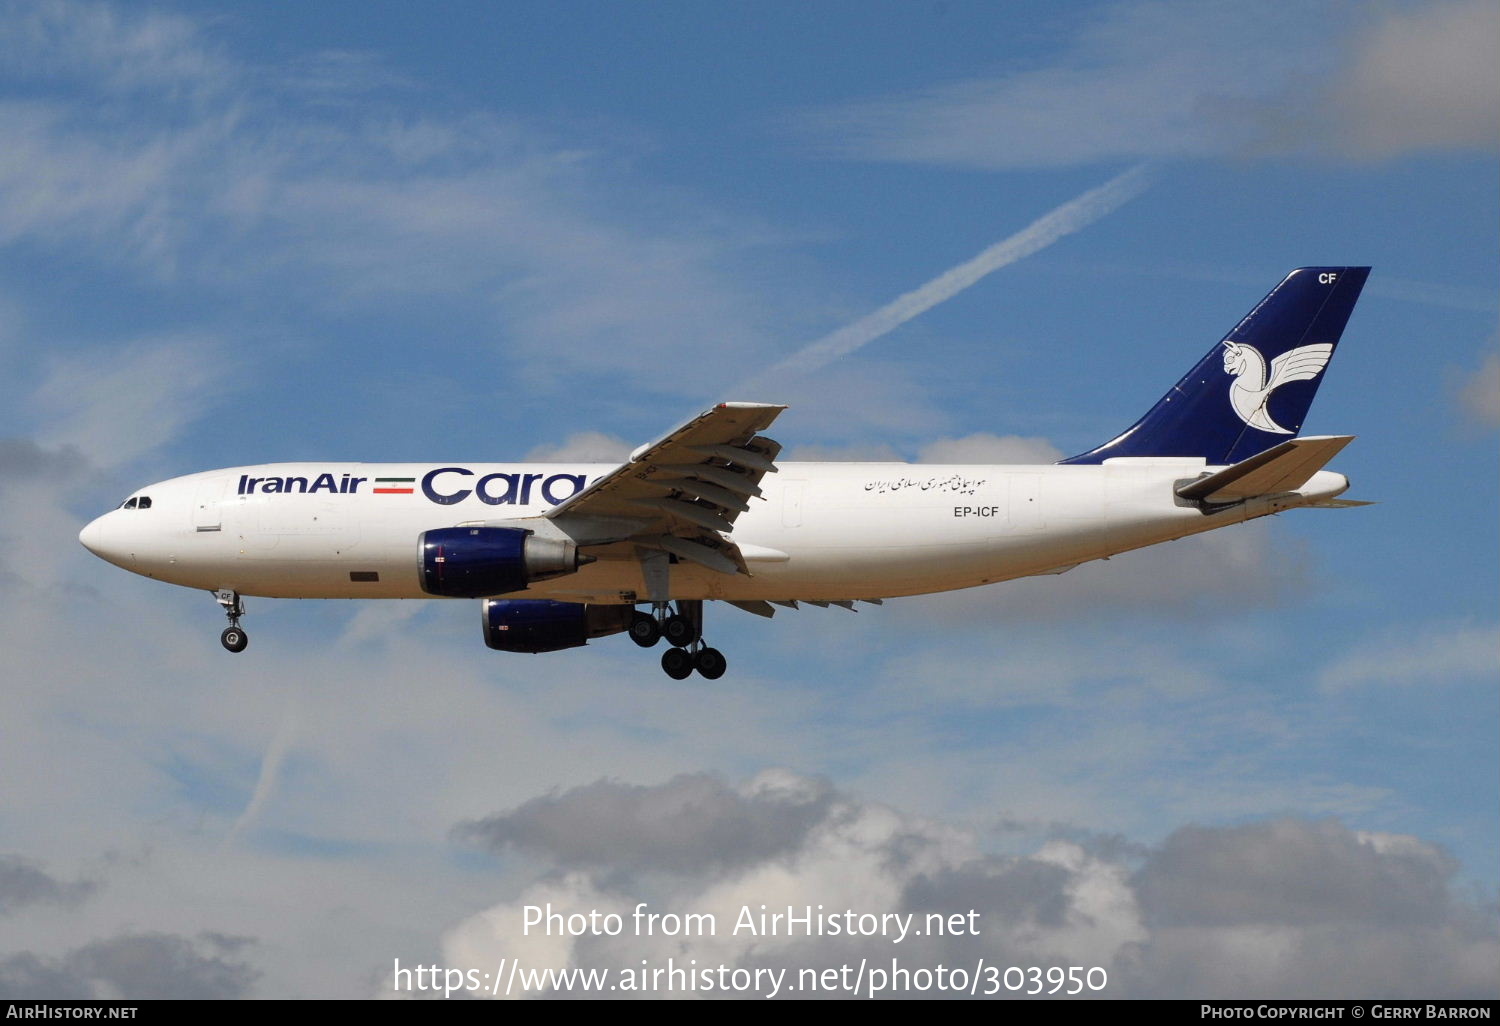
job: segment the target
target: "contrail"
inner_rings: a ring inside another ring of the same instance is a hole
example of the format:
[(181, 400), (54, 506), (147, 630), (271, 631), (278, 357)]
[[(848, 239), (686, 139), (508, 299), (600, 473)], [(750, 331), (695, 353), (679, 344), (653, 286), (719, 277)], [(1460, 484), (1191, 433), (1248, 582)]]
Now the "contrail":
[(815, 341), (771, 368), (757, 382), (783, 372), (805, 373), (817, 369), (860, 348), (954, 296), (991, 273), (1016, 262), (1093, 223), (1142, 193), (1150, 185), (1151, 167), (1143, 163), (1047, 213), (1023, 229), (982, 251), (976, 256), (866, 316)]
[(289, 698), (281, 722), (272, 738), (262, 762), (255, 790), (246, 808), (237, 819), (220, 845), (221, 852), (233, 847), (239, 836), (255, 819), (268, 798), (276, 782), (281, 765), (295, 737), (300, 717), (300, 696), (294, 692)]

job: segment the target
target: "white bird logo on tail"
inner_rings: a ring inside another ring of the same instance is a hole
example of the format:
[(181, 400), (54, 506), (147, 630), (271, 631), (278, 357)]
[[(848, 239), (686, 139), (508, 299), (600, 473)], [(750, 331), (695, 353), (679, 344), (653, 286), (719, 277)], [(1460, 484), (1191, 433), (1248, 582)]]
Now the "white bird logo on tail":
[(1289, 435), (1295, 432), (1279, 425), (1268, 415), (1267, 406), (1271, 393), (1286, 383), (1313, 379), (1327, 366), (1334, 348), (1332, 344), (1313, 344), (1289, 350), (1271, 361), (1268, 377), (1265, 359), (1259, 351), (1250, 345), (1224, 340), (1224, 371), (1233, 377), (1230, 387), (1230, 402), (1237, 415), (1248, 425), (1262, 431)]

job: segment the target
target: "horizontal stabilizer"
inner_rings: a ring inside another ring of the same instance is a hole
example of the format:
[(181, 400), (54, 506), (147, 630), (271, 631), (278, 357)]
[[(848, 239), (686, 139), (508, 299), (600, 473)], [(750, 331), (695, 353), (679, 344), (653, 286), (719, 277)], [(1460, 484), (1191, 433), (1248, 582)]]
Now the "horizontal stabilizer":
[(1353, 508), (1374, 505), (1374, 501), (1358, 500), (1351, 500), (1339, 498), (1331, 498), (1308, 504), (1307, 508), (1323, 508), (1336, 509)]
[(1233, 503), (1258, 496), (1296, 491), (1309, 480), (1352, 440), (1354, 436), (1312, 436), (1288, 440), (1247, 459), (1178, 488), (1176, 493), (1185, 499), (1213, 504)]

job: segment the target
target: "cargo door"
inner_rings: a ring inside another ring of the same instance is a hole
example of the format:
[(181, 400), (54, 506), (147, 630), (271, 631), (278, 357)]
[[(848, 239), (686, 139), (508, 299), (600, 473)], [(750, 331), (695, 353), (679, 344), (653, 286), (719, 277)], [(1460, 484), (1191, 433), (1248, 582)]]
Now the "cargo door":
[(222, 501), (230, 483), (227, 477), (215, 477), (206, 479), (198, 484), (193, 500), (193, 526), (197, 532), (217, 532), (221, 530), (223, 521)]

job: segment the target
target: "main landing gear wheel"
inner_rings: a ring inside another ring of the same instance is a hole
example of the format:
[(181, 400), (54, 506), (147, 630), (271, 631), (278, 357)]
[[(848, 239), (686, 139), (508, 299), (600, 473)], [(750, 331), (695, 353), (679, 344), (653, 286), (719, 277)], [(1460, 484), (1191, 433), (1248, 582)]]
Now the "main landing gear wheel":
[(628, 632), (632, 640), (641, 647), (650, 648), (656, 645), (662, 636), (662, 629), (656, 618), (646, 613), (637, 611), (632, 619)]
[(643, 647), (650, 647), (664, 636), (671, 646), (663, 655), (660, 663), (664, 671), (675, 680), (684, 680), (696, 670), (704, 678), (714, 680), (722, 676), (727, 668), (727, 660), (718, 650), (705, 646), (702, 640), (702, 600), (678, 600), (675, 613), (666, 601), (652, 602), (652, 613), (636, 612), (628, 628), (632, 640)]
[(221, 635), (221, 643), (226, 650), (235, 653), (243, 651), (248, 643), (248, 637), (245, 631), (238, 627), (232, 626), (225, 629)]
[(679, 648), (690, 645), (698, 640), (701, 635), (696, 626), (690, 618), (681, 614), (677, 614), (666, 619), (662, 626), (662, 632), (669, 644)]
[(674, 647), (667, 650), (662, 656), (661, 663), (663, 670), (671, 677), (676, 680), (683, 680), (690, 676), (694, 668), (694, 657), (684, 649)]
[(710, 647), (703, 647), (693, 657), (693, 666), (702, 677), (713, 680), (720, 678), (727, 669), (727, 660), (718, 650)]

